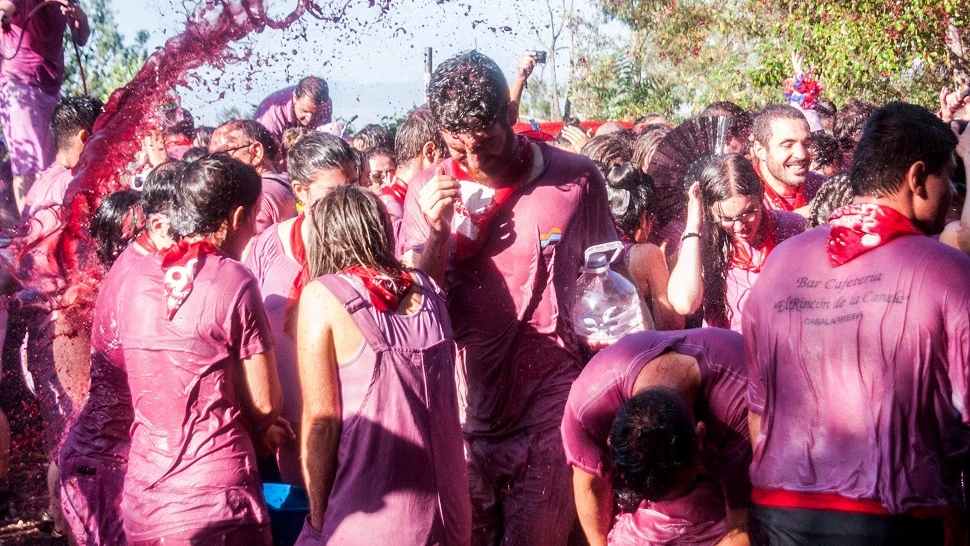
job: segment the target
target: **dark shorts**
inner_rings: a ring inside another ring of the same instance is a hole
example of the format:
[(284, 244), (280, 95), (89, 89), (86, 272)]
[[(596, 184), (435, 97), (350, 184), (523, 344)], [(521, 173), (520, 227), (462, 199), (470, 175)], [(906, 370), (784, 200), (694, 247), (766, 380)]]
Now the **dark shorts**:
[(908, 516), (885, 516), (826, 510), (809, 510), (753, 506), (749, 513), (749, 538), (752, 546), (905, 546), (913, 545), (928, 546), (944, 545), (945, 540), (944, 522), (942, 518), (924, 519)]

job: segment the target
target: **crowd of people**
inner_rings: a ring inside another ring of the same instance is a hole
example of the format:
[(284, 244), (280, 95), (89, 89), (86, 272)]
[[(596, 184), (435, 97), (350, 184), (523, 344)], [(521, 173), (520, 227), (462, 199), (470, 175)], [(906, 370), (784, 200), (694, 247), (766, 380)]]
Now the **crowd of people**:
[[(970, 208), (965, 205), (970, 157), (970, 92), (943, 90), (938, 112), (904, 102), (831, 104), (796, 55), (783, 102), (753, 112), (719, 101), (677, 126), (656, 113), (637, 120), (566, 121), (547, 133), (538, 123), (516, 132), (523, 88), (539, 58), (525, 54), (511, 87), (496, 62), (476, 50), (455, 55), (435, 68), (425, 104), (412, 110), (394, 131), (372, 124), (349, 136), (334, 121), (327, 81), (313, 75), (266, 98), (253, 117), (200, 128), (184, 108), (169, 105), (147, 124), (140, 152), (121, 176), (131, 186), (102, 198), (86, 229), (101, 268), (82, 288), (67, 273), (78, 250), (64, 247), (74, 172), (104, 105), (89, 96), (59, 98), (64, 42), (25, 40), (28, 53), (7, 60), (19, 37), (69, 28), (78, 44), (89, 34), (83, 10), (67, 0), (35, 17), (36, 0), (0, 0), (3, 16), (0, 115), (12, 163), (4, 196), (17, 219), (4, 219), (10, 241), (2, 252), (4, 413), (21, 410), (9, 402), (30, 384), (43, 420), (52, 531), (85, 546), (330, 544), (477, 545), (837, 545), (967, 544), (970, 417)], [(618, 240), (623, 246), (612, 267), (635, 286), (643, 302), (643, 328), (607, 346), (587, 342), (571, 322), (589, 249)], [(294, 499), (304, 499), (302, 529), (267, 503), (266, 484), (286, 484)], [(17, 487), (9, 481), (10, 425), (0, 412), (0, 510), (7, 510)], [(688, 149), (671, 179), (672, 148), (712, 126), (717, 146)], [(76, 316), (90, 286), (94, 309), (84, 321)]]

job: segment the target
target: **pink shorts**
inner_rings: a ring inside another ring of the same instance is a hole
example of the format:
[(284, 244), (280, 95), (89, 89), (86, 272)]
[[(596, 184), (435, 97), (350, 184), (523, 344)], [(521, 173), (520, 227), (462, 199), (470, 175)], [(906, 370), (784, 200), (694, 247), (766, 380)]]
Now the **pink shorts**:
[(50, 95), (36, 86), (10, 81), (0, 84), (0, 124), (10, 153), (12, 174), (16, 176), (38, 174), (49, 166), (53, 161), (55, 153), (55, 145), (50, 126), (53, 112), (60, 99), (58, 95)]
[(70, 527), (72, 535), (79, 546), (123, 546), (127, 544), (123, 527), (123, 520), (120, 508), (124, 479), (127, 465), (123, 462), (77, 455), (63, 458), (60, 462), (60, 492), (62, 512)]

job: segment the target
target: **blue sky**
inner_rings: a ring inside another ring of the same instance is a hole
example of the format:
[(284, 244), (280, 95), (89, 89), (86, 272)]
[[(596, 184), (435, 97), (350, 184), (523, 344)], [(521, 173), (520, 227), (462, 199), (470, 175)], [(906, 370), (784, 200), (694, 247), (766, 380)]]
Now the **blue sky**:
[[(246, 40), (237, 49), (251, 48), (255, 55), (247, 62), (231, 63), (222, 69), (204, 69), (193, 75), (189, 89), (182, 90), (183, 102), (202, 123), (213, 123), (224, 108), (235, 106), (246, 112), (273, 90), (290, 85), (305, 75), (318, 74), (330, 81), (336, 119), (359, 115), (356, 125), (379, 120), (382, 114), (399, 115), (423, 101), (424, 47), (433, 47), (436, 64), (456, 52), (476, 47), (497, 61), (511, 80), (514, 75), (518, 57), (526, 50), (543, 48), (533, 29), (538, 28), (546, 37), (549, 17), (546, 0), (477, 0), (438, 2), (434, 0), (395, 0), (386, 14), (362, 0), (357, 0), (340, 23), (334, 24), (305, 18), (306, 28), (284, 31), (267, 30)], [(140, 30), (150, 31), (150, 48), (159, 46), (183, 28), (186, 14), (178, 1), (113, 0), (120, 31), (130, 37)], [(296, 0), (266, 0), (272, 12), (291, 10)], [(560, 74), (567, 74), (567, 57), (564, 53), (560, 64)], [(577, 4), (590, 5), (591, 0), (579, 0)]]

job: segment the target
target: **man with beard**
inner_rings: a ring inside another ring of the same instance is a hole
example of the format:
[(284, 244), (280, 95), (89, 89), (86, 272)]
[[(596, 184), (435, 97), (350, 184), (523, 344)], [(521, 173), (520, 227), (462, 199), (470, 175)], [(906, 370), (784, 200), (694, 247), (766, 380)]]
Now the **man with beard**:
[[(952, 194), (953, 152), (958, 141), (949, 128), (925, 108), (897, 102), (876, 110), (867, 123), (855, 152), (850, 177), (855, 200), (832, 215), (830, 224), (791, 238), (775, 250), (750, 294), (742, 320), (747, 359), (750, 436), (754, 444), (751, 479), (754, 490), (749, 529), (752, 545), (944, 544), (944, 512), (962, 504), (960, 478), (970, 439), (970, 397), (967, 390), (970, 347), (970, 257), (933, 239), (943, 229)], [(970, 159), (970, 132), (963, 134), (960, 148), (963, 159)]]
[(755, 118), (752, 135), (753, 140), (752, 149), (754, 166), (764, 183), (763, 205), (768, 209), (807, 214), (807, 206), (825, 178), (809, 171), (811, 160), (810, 145), (811, 133), (808, 122), (798, 109), (787, 105), (773, 105), (765, 109)]
[(511, 129), (509, 87), (496, 62), (473, 50), (447, 60), (433, 73), (428, 91), (430, 107), (451, 158), (411, 179), (405, 202), (402, 239), (405, 261), (431, 274), (445, 289), (459, 352), (459, 378), (465, 409), (464, 431), (473, 509), (473, 543), (540, 546), (564, 545), (576, 517), (569, 467), (565, 458), (559, 428), (571, 384), (579, 374), (583, 364), (576, 335), (568, 321), (585, 248), (617, 239), (602, 176), (591, 160), (516, 136)]

